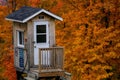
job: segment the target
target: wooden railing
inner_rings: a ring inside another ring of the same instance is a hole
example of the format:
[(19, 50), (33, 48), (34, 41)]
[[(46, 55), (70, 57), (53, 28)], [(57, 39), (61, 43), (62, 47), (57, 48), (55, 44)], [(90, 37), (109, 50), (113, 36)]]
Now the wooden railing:
[(46, 71), (52, 70), (63, 69), (63, 57), (64, 51), (62, 47), (54, 47), (50, 48), (40, 48), (39, 51), (39, 71), (44, 70), (48, 70)]

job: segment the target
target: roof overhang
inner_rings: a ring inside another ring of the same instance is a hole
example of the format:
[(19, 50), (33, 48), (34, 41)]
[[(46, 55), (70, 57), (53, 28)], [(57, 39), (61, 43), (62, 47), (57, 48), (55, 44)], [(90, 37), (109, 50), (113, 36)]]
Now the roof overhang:
[(41, 13), (44, 13), (58, 20), (63, 21), (63, 18), (60, 17), (50, 12), (43, 9), (41, 9), (41, 10), (37, 12), (31, 16), (30, 16), (25, 19), (21, 21), (22, 20), (18, 20), (7, 18), (5, 18), (6, 20), (18, 22), (22, 23), (26, 23), (28, 21)]

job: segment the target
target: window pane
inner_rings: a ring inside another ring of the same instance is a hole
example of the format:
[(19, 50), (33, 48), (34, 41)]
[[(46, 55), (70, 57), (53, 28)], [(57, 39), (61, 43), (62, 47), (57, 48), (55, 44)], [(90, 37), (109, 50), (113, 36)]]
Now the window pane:
[(19, 44), (24, 44), (23, 41), (24, 43), (23, 38), (23, 32), (19, 32)]
[(37, 25), (37, 30), (36, 28), (37, 32), (38, 33), (46, 33), (46, 25)]
[(24, 44), (24, 36), (23, 32), (20, 32), (20, 30), (18, 36), (19, 34), (19, 44), (22, 45)]
[(37, 35), (37, 43), (46, 43), (46, 35)]

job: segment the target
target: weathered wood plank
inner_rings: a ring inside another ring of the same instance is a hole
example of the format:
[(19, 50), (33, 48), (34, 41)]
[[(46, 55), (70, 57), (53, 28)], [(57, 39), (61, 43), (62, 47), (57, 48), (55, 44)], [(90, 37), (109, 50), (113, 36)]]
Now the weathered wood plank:
[(65, 76), (64, 71), (65, 70), (59, 69), (55, 69), (43, 70), (39, 71), (39, 69), (37, 68), (31, 68), (31, 71), (37, 74), (38, 74), (39, 77), (47, 77), (60, 76)]

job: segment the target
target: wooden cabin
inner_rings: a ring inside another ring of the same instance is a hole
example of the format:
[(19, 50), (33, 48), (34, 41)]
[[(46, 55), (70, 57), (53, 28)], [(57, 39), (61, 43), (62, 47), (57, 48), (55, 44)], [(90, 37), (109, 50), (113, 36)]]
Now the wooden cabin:
[[(64, 20), (60, 17), (48, 11), (43, 9), (37, 8), (27, 7), (25, 6), (12, 13), (6, 17), (6, 20), (13, 21), (13, 33), (14, 51), (14, 63), (17, 73), (18, 80), (24, 79), (31, 80), (36, 80), (44, 78), (49, 78), (51, 77), (56, 79), (57, 80), (62, 76), (62, 77), (65, 76), (65, 72), (63, 68), (64, 60), (63, 56), (64, 54), (64, 48), (62, 47), (56, 46), (55, 39), (55, 20), (60, 20), (60, 21)], [(25, 75), (26, 73), (27, 77), (23, 76), (24, 73)]]

